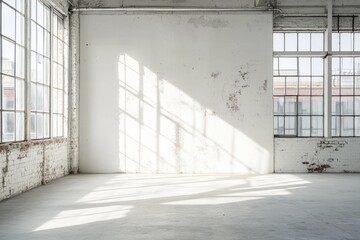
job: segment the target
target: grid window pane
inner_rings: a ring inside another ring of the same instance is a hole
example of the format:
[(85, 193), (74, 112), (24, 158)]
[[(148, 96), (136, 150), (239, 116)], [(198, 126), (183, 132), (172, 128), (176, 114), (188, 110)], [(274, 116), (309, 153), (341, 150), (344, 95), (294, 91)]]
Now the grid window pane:
[(340, 136), (340, 117), (332, 117), (332, 136)]
[(354, 113), (354, 105), (353, 107), (354, 102), (353, 97), (341, 97), (341, 115), (353, 115)]
[(16, 27), (15, 29), (16, 19), (16, 13), (14, 9), (10, 8), (7, 4), (3, 3), (1, 4), (2, 10), (2, 26), (1, 24), (2, 35), (3, 35), (13, 40), (15, 40), (16, 32), (15, 33)]
[(340, 33), (340, 51), (352, 51), (353, 49), (353, 34), (351, 33)]
[(284, 115), (284, 97), (274, 97), (274, 115)]
[(310, 115), (311, 103), (310, 97), (300, 97), (299, 95), (298, 100), (298, 105), (299, 115)]
[(279, 74), (282, 75), (297, 75), (297, 58), (279, 58)]
[(273, 94), (276, 95), (285, 95), (285, 77), (273, 77)]
[(15, 112), (7, 112), (3, 111), (2, 114), (2, 136), (2, 141), (5, 142), (15, 141), (15, 129), (16, 131), (15, 124)]
[(354, 124), (353, 117), (341, 117), (341, 136), (353, 136), (354, 132)]
[(310, 76), (311, 74), (311, 58), (299, 58), (299, 75), (302, 76)]
[(312, 117), (311, 118), (311, 135), (314, 136), (318, 136), (318, 137), (323, 135), (323, 117), (318, 116), (314, 116)]
[(311, 33), (311, 51), (323, 51), (324, 49), (324, 34), (322, 33)]
[(310, 95), (311, 93), (311, 78), (309, 77), (299, 77), (299, 95)]
[(332, 36), (332, 51), (339, 51), (340, 47), (340, 34), (338, 33), (333, 33)]
[(2, 109), (11, 110), (15, 110), (15, 79), (12, 77), (10, 77), (3, 75), (2, 80)]
[(14, 75), (15, 71), (15, 47), (14, 43), (10, 42), (4, 38), (2, 40), (2, 73), (4, 73), (10, 75)]
[(297, 51), (297, 33), (285, 33), (285, 51)]
[(286, 77), (286, 95), (297, 95), (298, 93), (298, 77)]
[(310, 51), (310, 33), (299, 33), (298, 36), (299, 51)]
[(277, 135), (283, 135), (285, 133), (284, 124), (284, 117), (275, 116), (274, 119), (274, 134)]
[(296, 117), (288, 116), (286, 117), (285, 118), (285, 134), (288, 135), (296, 135), (297, 124), (296, 123)]
[(299, 136), (311, 136), (311, 133), (310, 116), (300, 116), (298, 122), (298, 126)]

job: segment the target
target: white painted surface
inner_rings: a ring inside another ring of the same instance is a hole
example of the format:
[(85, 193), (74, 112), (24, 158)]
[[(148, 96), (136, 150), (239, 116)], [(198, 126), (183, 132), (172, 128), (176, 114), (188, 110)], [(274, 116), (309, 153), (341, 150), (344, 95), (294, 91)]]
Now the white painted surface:
[(295, 172), (299, 173), (312, 171), (313, 168), (317, 173), (316, 168), (324, 166), (323, 172), (360, 172), (360, 138), (275, 138), (275, 172)]
[(80, 21), (80, 172), (158, 172), (215, 173), (219, 172), (258, 173), (272, 172), (273, 131), (272, 104), (272, 13), (215, 14), (203, 15), (195, 14), (157, 15), (82, 15)]

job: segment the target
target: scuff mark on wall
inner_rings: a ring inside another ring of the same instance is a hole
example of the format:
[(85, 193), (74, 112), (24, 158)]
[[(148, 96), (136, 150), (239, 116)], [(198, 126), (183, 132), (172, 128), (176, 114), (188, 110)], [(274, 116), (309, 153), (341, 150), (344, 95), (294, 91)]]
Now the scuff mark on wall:
[(216, 19), (205, 16), (202, 16), (198, 17), (193, 17), (189, 19), (188, 23), (193, 24), (196, 28), (201, 27), (221, 28), (227, 27), (229, 23), (226, 21), (220, 19)]
[(212, 72), (211, 75), (212, 78), (216, 79), (221, 73), (219, 72)]
[(262, 87), (263, 90), (266, 91), (267, 91), (268, 81), (269, 80), (264, 80)]

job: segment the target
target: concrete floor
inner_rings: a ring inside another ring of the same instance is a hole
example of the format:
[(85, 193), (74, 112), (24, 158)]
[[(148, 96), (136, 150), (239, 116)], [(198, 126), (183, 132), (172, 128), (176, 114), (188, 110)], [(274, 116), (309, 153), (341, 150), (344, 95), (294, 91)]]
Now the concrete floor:
[(265, 239), (287, 240), (304, 239), (340, 239), (360, 239), (360, 174), (279, 174), (246, 176), (226, 175), (128, 175), (112, 174), (110, 175), (72, 175), (0, 203), (0, 239), (12, 240), (23, 239), (49, 240), (54, 239), (112, 239), (144, 239), (148, 240), (169, 239), (222, 239), (254, 239), (258, 240)]

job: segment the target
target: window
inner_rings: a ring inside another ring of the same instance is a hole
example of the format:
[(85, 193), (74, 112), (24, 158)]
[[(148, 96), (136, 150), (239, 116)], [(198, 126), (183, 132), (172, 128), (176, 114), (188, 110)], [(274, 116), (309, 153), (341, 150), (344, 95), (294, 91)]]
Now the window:
[[(323, 51), (324, 47), (323, 42), (324, 37), (323, 33), (274, 33), (274, 50), (279, 51), (273, 59), (273, 65), (274, 69), (273, 76), (274, 114), (274, 134), (278, 136), (290, 136), (313, 137), (323, 136), (323, 124), (324, 120), (323, 111), (323, 96), (324, 92), (323, 88), (324, 78), (324, 63), (323, 58), (314, 56), (316, 54), (300, 54), (301, 51)], [(286, 55), (287, 50), (295, 52), (293, 56)]]
[(1, 104), (0, 113), (1, 111), (0, 128), (2, 131), (0, 138), (2, 142), (23, 141), (25, 138), (24, 130), (25, 122), (25, 83), (26, 79), (25, 74), (25, 30), (24, 1), (17, 1), (5, 0), (1, 2), (1, 38), (0, 42), (1, 50)]
[(352, 56), (350, 57), (342, 53), (347, 52), (360, 51), (360, 33), (345, 32), (343, 33), (333, 33), (332, 37), (334, 56), (332, 59), (332, 130), (332, 136), (360, 136), (360, 56)]

